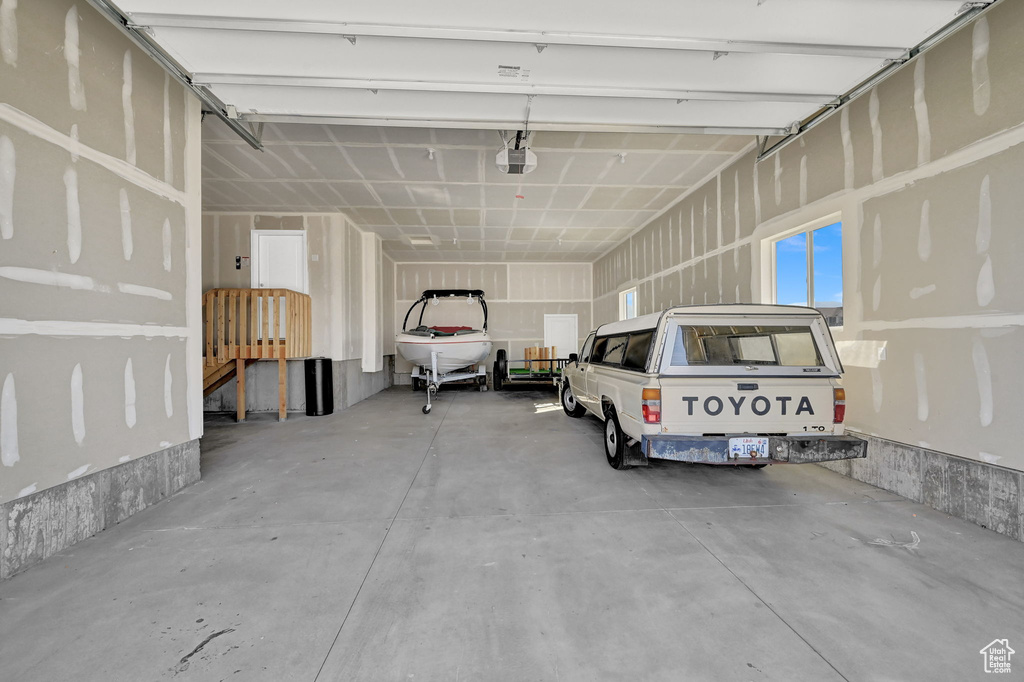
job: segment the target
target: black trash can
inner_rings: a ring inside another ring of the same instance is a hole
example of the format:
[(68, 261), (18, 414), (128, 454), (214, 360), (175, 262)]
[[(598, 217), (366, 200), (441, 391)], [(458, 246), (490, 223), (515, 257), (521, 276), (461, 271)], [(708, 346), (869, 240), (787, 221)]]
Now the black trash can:
[(320, 416), (332, 414), (334, 409), (333, 394), (333, 365), (330, 358), (309, 358), (304, 361), (306, 408), (306, 416)]

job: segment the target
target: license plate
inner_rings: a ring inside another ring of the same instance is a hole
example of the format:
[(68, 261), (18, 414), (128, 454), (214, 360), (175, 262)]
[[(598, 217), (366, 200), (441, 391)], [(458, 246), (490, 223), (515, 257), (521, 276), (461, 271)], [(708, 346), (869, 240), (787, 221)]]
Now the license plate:
[(768, 449), (769, 439), (765, 437), (740, 437), (740, 438), (729, 438), (729, 455), (730, 459), (768, 459)]

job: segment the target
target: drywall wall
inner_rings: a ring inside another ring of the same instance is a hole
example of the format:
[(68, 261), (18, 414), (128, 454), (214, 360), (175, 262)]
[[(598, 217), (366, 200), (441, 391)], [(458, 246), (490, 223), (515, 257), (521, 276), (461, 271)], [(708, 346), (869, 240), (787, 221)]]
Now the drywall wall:
[(847, 369), (849, 427), (890, 441), (1019, 470), (1024, 468), (1016, 395), (1024, 377), (1020, 348), (1024, 347), (1024, 273), (1019, 266), (1024, 250), (1019, 216), (1024, 212), (1024, 72), (1018, 67), (1024, 58), (1024, 3), (1002, 3), (773, 156), (757, 164), (752, 150), (715, 174), (663, 215), (603, 256), (594, 265), (595, 323), (617, 319), (619, 291), (637, 285), (640, 314), (680, 303), (772, 302), (771, 240), (827, 216), (838, 215), (843, 223), (845, 327), (833, 330)]
[[(274, 215), (251, 213), (205, 213), (202, 218), (203, 266), (203, 291), (215, 288), (251, 288), (251, 266), (236, 268), (236, 257), (251, 257), (250, 239), (252, 230), (306, 230), (308, 281), (312, 307), (312, 355), (332, 358), (336, 362), (358, 360), (363, 372), (373, 375), (384, 373), (391, 366), (383, 358), (388, 352), (384, 334), (386, 326), (393, 323), (394, 296), (387, 294), (393, 287), (393, 263), (382, 253), (380, 237), (357, 229), (343, 214), (308, 214)], [(266, 363), (258, 363), (246, 373), (255, 383), (246, 386), (249, 411), (277, 410), (277, 369)], [(292, 361), (288, 370), (288, 410), (304, 410), (303, 378), (300, 361)], [(234, 411), (236, 402), (235, 383), (230, 382), (205, 398), (204, 404), (206, 411)], [(370, 381), (373, 386), (387, 387), (392, 379), (383, 375)], [(351, 397), (341, 395), (335, 404), (351, 404)], [(260, 384), (267, 387), (266, 391), (255, 390)], [(351, 370), (347, 365), (343, 368), (347, 376)]]
[(198, 301), (200, 110), (198, 102), (86, 2), (4, 3), (0, 68), (0, 294), (0, 507), (4, 511), (3, 572), (6, 576), (124, 517), (102, 513), (111, 489), (86, 483), (96, 494), (75, 503), (75, 514), (52, 515), (74, 493), (68, 482), (83, 483), (98, 473), (157, 453), (185, 466), (172, 484), (157, 482), (147, 464), (118, 488), (136, 510), (169, 492), (199, 477), (196, 440), (202, 434), (199, 314), (190, 301)]
[[(407, 311), (425, 289), (480, 289), (484, 291), (489, 313), (489, 331), (494, 343), (491, 355), (486, 361), (489, 372), (498, 348), (504, 348), (510, 359), (522, 359), (524, 347), (544, 344), (544, 314), (577, 314), (579, 339), (575, 348), (557, 349), (562, 358), (575, 351), (592, 328), (592, 266), (587, 263), (541, 264), (521, 263), (395, 263), (395, 278), (394, 331), (401, 331)], [(479, 328), (483, 320), (480, 306), (458, 301), (429, 306), (424, 316), (424, 324), (461, 325)], [(400, 355), (396, 357), (396, 383), (408, 383), (411, 366)], [(417, 308), (415, 319), (410, 318), (409, 327), (417, 326), (419, 312)]]

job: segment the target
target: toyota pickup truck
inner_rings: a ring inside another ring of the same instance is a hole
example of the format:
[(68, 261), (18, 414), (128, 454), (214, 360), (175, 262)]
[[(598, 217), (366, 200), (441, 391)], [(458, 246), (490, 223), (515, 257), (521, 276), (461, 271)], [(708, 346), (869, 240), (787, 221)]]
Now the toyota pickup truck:
[(845, 392), (839, 382), (843, 369), (825, 319), (816, 309), (792, 306), (735, 304), (673, 307), (662, 312), (604, 325), (589, 335), (579, 354), (571, 354), (559, 385), (561, 406), (568, 416), (578, 418), (589, 412), (604, 422), (604, 442), (608, 463), (617, 470), (647, 464), (649, 458), (698, 463), (761, 467), (773, 463), (807, 463), (866, 457), (866, 441), (845, 434)]

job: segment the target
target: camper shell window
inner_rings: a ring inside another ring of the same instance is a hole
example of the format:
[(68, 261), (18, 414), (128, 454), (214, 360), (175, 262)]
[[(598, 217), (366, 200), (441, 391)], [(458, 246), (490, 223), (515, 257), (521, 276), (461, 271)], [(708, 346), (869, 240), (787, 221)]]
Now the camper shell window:
[(682, 321), (669, 321), (662, 370), (663, 374), (688, 374), (721, 375), (730, 371), (726, 368), (780, 375), (837, 375), (839, 368), (837, 359), (824, 358), (820, 350), (824, 324), (812, 319), (804, 323), (800, 321), (780, 323), (774, 321), (754, 322), (743, 320), (738, 323), (688, 324)]
[(654, 337), (654, 330), (650, 329), (612, 336), (596, 338), (591, 362), (637, 371), (644, 371), (647, 365), (651, 344)]

